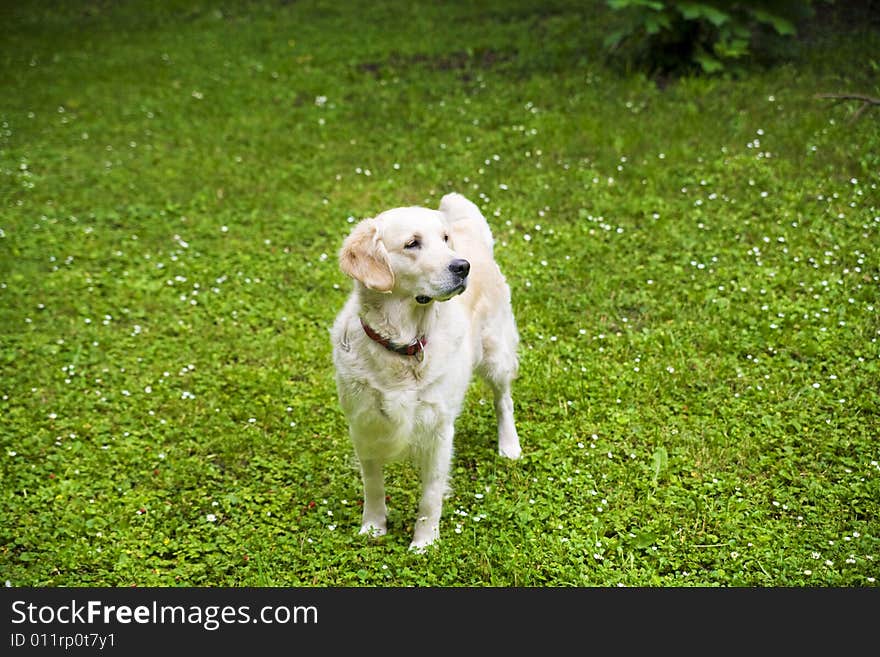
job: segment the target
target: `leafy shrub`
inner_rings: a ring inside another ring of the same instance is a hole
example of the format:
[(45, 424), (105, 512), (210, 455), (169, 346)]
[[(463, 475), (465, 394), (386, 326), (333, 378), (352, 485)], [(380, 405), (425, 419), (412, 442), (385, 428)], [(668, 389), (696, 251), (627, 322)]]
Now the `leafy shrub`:
[(723, 0), (705, 0), (698, 2), (679, 0), (607, 0), (608, 6), (619, 14), (623, 21), (622, 27), (607, 36), (605, 45), (631, 63), (658, 72), (679, 72), (693, 67), (709, 74), (737, 68), (736, 62), (751, 54), (758, 44), (765, 46), (796, 34), (797, 23), (813, 15), (812, 0), (743, 0), (735, 2)]

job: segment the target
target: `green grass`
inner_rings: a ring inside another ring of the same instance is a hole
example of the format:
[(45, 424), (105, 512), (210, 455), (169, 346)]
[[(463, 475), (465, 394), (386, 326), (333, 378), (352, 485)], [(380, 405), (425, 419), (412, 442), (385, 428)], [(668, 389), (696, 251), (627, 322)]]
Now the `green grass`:
[[(646, 77), (609, 67), (600, 45), (611, 19), (603, 2), (495, 3), (300, 2), (202, 3), (28, 3), (1, 10), (0, 44), (0, 580), (15, 586), (349, 586), (875, 586), (880, 564), (878, 409), (880, 115), (874, 110), (848, 122), (857, 105), (816, 100), (815, 93), (849, 91), (878, 95), (880, 35), (864, 26), (807, 29), (787, 62), (739, 78), (682, 79), (660, 88)], [(515, 401), (524, 458), (512, 464), (495, 455), (491, 393), (475, 381), (458, 424), (451, 496), (445, 506), (439, 545), (423, 556), (407, 552), (417, 503), (417, 476), (406, 463), (388, 468), (389, 535), (377, 541), (358, 536), (362, 489), (335, 393), (328, 330), (350, 287), (334, 256), (352, 221), (400, 204), (430, 204), (455, 189), (479, 203), (495, 231), (497, 257), (511, 285), (523, 345)]]

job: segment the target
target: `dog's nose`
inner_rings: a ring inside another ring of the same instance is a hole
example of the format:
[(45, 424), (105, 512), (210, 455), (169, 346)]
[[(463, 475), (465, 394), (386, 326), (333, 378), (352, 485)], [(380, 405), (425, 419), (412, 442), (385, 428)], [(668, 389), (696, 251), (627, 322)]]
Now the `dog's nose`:
[(449, 264), (448, 269), (453, 273), (457, 275), (462, 278), (466, 277), (468, 275), (470, 267), (470, 263), (464, 259), (455, 259)]

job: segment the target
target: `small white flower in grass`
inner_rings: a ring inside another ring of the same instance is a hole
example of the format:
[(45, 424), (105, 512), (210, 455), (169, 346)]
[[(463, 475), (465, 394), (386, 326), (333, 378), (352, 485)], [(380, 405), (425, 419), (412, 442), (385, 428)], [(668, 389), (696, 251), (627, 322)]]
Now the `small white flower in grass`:
[(206, 521), (214, 523), (217, 519), (215, 514), (211, 513), (210, 513), (205, 516)]
[(803, 574), (808, 576), (812, 575), (812, 571), (808, 569), (803, 571)]
[(254, 417), (248, 419), (248, 423), (252, 424), (255, 423), (256, 423), (256, 418), (252, 418)]

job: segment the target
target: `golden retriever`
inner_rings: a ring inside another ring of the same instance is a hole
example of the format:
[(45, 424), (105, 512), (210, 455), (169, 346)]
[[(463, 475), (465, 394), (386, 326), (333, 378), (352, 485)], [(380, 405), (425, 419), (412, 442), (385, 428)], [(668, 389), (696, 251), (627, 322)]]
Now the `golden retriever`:
[(419, 468), (422, 491), (410, 549), (420, 551), (438, 539), (443, 497), (446, 493), (453, 452), (454, 423), (460, 412), (474, 370), (492, 387), (498, 430), (498, 454), (515, 460), (522, 454), (514, 420), (511, 386), (518, 369), (518, 335), (510, 300), (510, 290), (493, 257), (493, 238), (487, 222), (475, 204), (456, 192), (443, 197), (437, 210), (420, 207), (398, 207), (359, 222), (345, 239), (339, 254), (340, 269), (354, 280), (352, 292), (335, 321), (331, 333), (338, 399), (349, 424), (350, 435), (361, 469), (364, 497), (361, 533), (376, 536), (386, 534), (386, 506), (383, 465), (395, 459), (410, 458)]

